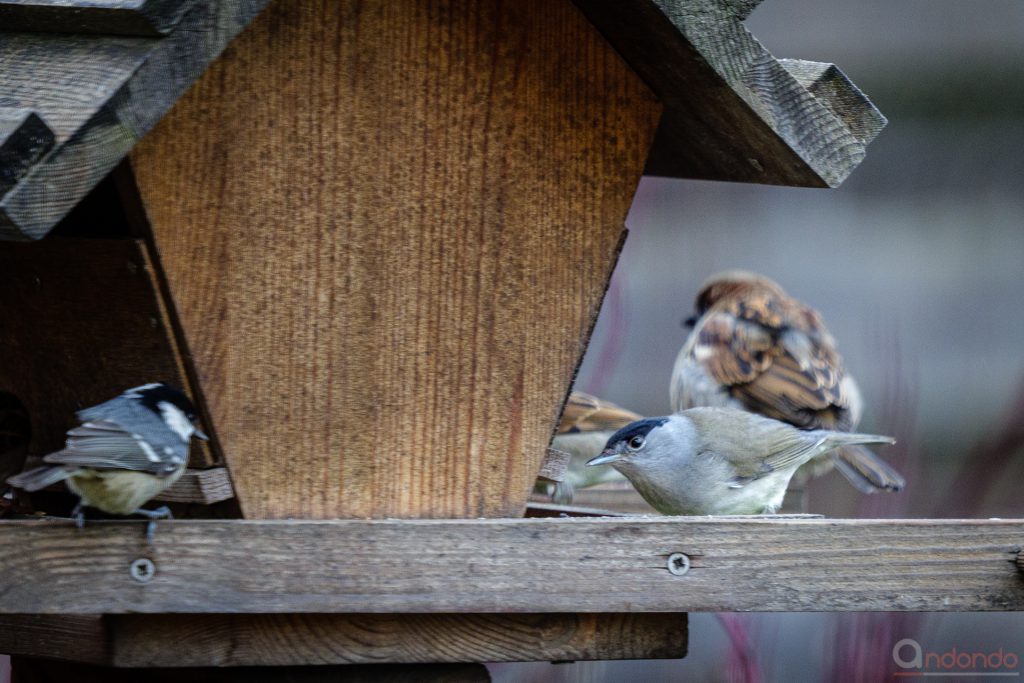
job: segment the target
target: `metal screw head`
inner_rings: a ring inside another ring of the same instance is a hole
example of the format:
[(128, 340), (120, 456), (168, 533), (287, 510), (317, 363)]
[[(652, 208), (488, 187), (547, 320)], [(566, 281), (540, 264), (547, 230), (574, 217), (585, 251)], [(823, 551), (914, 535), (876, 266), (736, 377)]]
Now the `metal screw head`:
[(686, 554), (677, 552), (670, 555), (667, 560), (667, 568), (670, 573), (676, 576), (683, 576), (690, 570), (690, 559)]
[(130, 566), (130, 575), (137, 581), (143, 583), (149, 582), (155, 576), (155, 565), (149, 558), (140, 558), (133, 561)]

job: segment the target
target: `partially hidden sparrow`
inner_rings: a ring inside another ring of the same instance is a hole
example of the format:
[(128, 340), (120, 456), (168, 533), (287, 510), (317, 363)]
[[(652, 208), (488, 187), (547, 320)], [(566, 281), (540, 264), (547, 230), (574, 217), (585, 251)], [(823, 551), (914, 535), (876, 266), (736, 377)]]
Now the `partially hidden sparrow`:
[[(677, 412), (701, 405), (738, 408), (780, 420), (804, 430), (826, 429), (847, 432), (854, 430), (861, 419), (863, 404), (857, 384), (846, 371), (835, 341), (817, 311), (788, 295), (779, 284), (766, 277), (747, 271), (731, 270), (714, 275), (705, 282), (695, 299), (696, 313), (687, 323), (693, 327), (675, 362), (670, 387), (671, 407)], [(834, 464), (853, 486), (865, 493), (884, 490), (897, 491), (905, 487), (904, 477), (864, 446), (849, 445), (826, 453), (821, 453), (802, 466), (796, 476), (797, 482), (827, 472)]]
[(568, 398), (552, 443), (552, 448), (570, 453), (571, 458), (564, 480), (555, 485), (551, 498), (558, 503), (567, 504), (572, 502), (575, 490), (611, 482), (624, 482), (625, 478), (611, 467), (586, 467), (586, 462), (600, 453), (605, 446), (609, 437), (624, 426), (641, 419), (640, 415), (614, 404), (582, 392), (573, 391)]

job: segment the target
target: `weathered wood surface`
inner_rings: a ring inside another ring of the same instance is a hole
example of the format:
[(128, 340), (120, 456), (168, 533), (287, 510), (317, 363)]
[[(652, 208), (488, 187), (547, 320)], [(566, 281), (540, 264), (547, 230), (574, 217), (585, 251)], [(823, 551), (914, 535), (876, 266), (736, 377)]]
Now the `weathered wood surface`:
[[(158, 524), (154, 544), (147, 545), (141, 524), (95, 522), (78, 531), (69, 522), (0, 521), (0, 547), (19, 548), (17, 553), (0, 554), (0, 611), (12, 613), (278, 613), (615, 612), (884, 610), (973, 611), (1024, 609), (1024, 583), (1015, 561), (1024, 541), (1023, 520), (877, 520), (677, 518), (335, 521), (173, 521)], [(130, 563), (141, 556), (153, 560), (156, 576), (143, 584), (130, 576)], [(692, 569), (680, 577), (667, 570), (668, 557), (676, 552), (689, 555)]]
[[(157, 292), (154, 269), (142, 240), (54, 238), (29, 244), (0, 242), (0, 345), (5, 360), (0, 365), (0, 390), (14, 394), (24, 405), (32, 423), (28, 454), (41, 455), (63, 447), (66, 430), (77, 424), (74, 412), (117, 396), (127, 388), (154, 381), (170, 381), (193, 395), (184, 371), (183, 360)], [(209, 464), (213, 459), (205, 444), (195, 441), (190, 461), (194, 464)]]
[(660, 108), (644, 86), (571, 3), (536, 0), (501, 4), (481, 0), (425, 5), (414, 0), (276, 2), (245, 31), (132, 155), (133, 165), (196, 369), (246, 518), (520, 516), (598, 309)]
[(413, 665), (389, 664), (281, 667), (195, 668), (140, 668), (128, 669), (15, 657), (11, 663), (12, 674), (11, 683), (145, 683), (266, 683), (488, 683), (491, 679), (487, 668), (482, 664), (419, 664)]
[(53, 33), (0, 33), (0, 103), (34, 109), (55, 134), (56, 148), (33, 167), (18, 184), (0, 199), (0, 239), (41, 238), (127, 154), (236, 34), (261, 10), (268, 0), (207, 0), (193, 3), (171, 34), (164, 38), (64, 35)]
[(637, 615), (625, 614), (534, 614), (512, 615), (486, 614), (446, 615), (442, 614), (362, 615), (189, 615), (126, 615), (110, 618), (115, 652), (113, 663), (118, 666), (289, 666), (309, 664), (459, 662), (485, 661), (490, 662), (673, 658), (685, 657), (687, 641), (686, 615), (669, 614)]
[(806, 89), (834, 115), (845, 123), (852, 134), (865, 145), (872, 141), (881, 131), (887, 123), (885, 118), (839, 68), (832, 64), (793, 59), (778, 59), (779, 63)]
[(0, 653), (88, 662), (125, 668), (176, 667), (302, 666), (335, 664), (547, 661), (680, 658), (687, 654), (687, 620), (685, 614), (414, 614), (392, 615), (287, 614), (51, 615), (0, 615)]
[(545, 449), (544, 457), (538, 472), (537, 477), (552, 482), (559, 482), (563, 480), (571, 457), (570, 453), (552, 448)]
[(202, 504), (209, 505), (231, 499), (235, 496), (227, 469), (222, 467), (214, 467), (207, 469), (189, 469), (171, 486), (154, 498), (155, 501)]
[(620, 517), (629, 516), (633, 513), (627, 513), (601, 508), (551, 503), (534, 493), (528, 503), (524, 516), (528, 518), (575, 517)]
[(0, 107), (0, 198), (22, 178), (31, 166), (35, 163), (52, 147), (54, 139), (52, 132), (35, 112), (28, 109), (6, 108)]
[(44, 32), (113, 34), (143, 36), (160, 36), (166, 34), (174, 27), (191, 4), (192, 0), (0, 0), (0, 29), (7, 31), (40, 31)]
[(663, 101), (666, 110), (644, 172), (654, 175), (805, 186), (838, 186), (863, 159), (866, 145), (877, 131), (857, 124), (866, 120), (884, 124), (884, 118), (845, 77), (834, 79), (827, 89), (808, 90), (745, 29), (741, 22), (759, 2), (749, 0), (573, 0)]
[(112, 653), (109, 630), (101, 615), (11, 615), (0, 615), (0, 654), (21, 655), (99, 664), (110, 664)]

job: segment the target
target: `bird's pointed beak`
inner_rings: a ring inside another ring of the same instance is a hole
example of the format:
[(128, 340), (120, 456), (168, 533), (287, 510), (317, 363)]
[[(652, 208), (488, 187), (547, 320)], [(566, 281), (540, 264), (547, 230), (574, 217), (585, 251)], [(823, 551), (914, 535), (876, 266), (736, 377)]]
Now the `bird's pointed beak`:
[(621, 454), (615, 451), (614, 449), (606, 448), (602, 453), (588, 461), (585, 465), (592, 466), (610, 464), (619, 460)]
[(209, 441), (210, 437), (201, 431), (195, 428), (194, 435), (198, 439), (205, 441)]

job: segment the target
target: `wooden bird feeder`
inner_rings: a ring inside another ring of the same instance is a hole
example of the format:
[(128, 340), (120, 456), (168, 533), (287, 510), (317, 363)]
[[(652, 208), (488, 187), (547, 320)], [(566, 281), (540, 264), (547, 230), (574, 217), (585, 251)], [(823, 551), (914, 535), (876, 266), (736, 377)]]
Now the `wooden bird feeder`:
[[(0, 456), (0, 470), (59, 447), (75, 410), (161, 378), (180, 384), (198, 401), (214, 447), (194, 448), (188, 475), (165, 495), (190, 518), (161, 523), (151, 546), (135, 522), (96, 522), (79, 531), (63, 519), (0, 520), (0, 651), (16, 654), (15, 671), (31, 671), (34, 656), (126, 668), (647, 658), (684, 656), (687, 610), (1021, 609), (1024, 593), (1014, 560), (1024, 537), (1022, 522), (639, 518), (523, 519), (527, 499), (585, 347), (624, 236), (623, 222), (641, 174), (821, 187), (837, 186), (855, 168), (886, 120), (834, 65), (773, 58), (741, 25), (758, 0), (443, 0), (427, 3), (410, 0), (0, 0), (0, 238), (0, 396), (16, 402), (32, 430)], [(690, 561), (687, 573), (669, 559), (679, 552)], [(480, 668), (455, 670), (472, 681)]]

